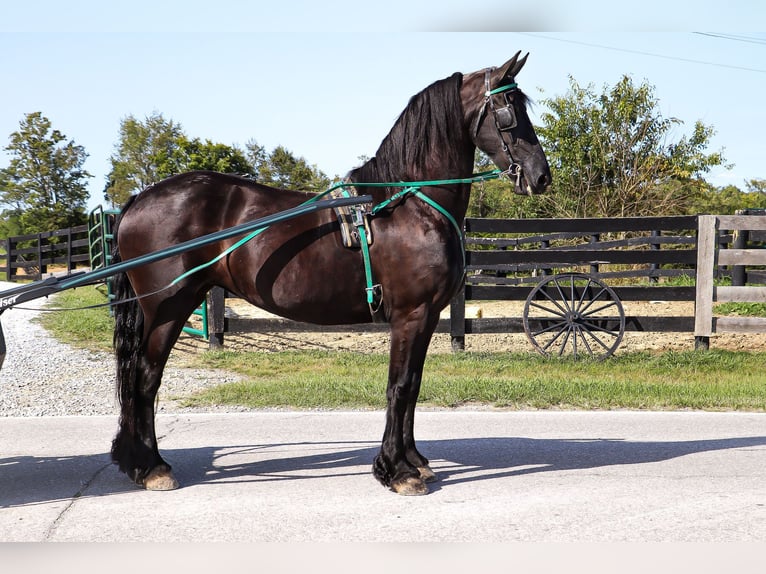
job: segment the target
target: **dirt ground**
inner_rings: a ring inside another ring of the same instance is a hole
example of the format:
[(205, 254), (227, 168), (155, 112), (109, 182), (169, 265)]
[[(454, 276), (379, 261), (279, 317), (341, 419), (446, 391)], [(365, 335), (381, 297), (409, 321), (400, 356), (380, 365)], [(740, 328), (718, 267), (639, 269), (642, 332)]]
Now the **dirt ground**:
[[(226, 334), (224, 344), (226, 349), (269, 352), (291, 350), (344, 350), (371, 353), (388, 353), (389, 338), (387, 333), (368, 332), (364, 333), (346, 332), (340, 333), (264, 333)], [(626, 331), (616, 354), (646, 350), (659, 352), (673, 350), (694, 350), (694, 335), (689, 332), (636, 332)], [(510, 334), (496, 334), (466, 335), (464, 350), (478, 352), (536, 352), (524, 333)], [(625, 316), (694, 316), (694, 306), (692, 302), (623, 302)], [(711, 337), (710, 347), (716, 349), (766, 351), (766, 334), (718, 334)], [(507, 301), (473, 302), (466, 309), (466, 317), (521, 317), (523, 312), (523, 302)], [(227, 316), (248, 317), (274, 317), (240, 300), (227, 300)], [(196, 337), (183, 335), (176, 346), (176, 355), (207, 349), (207, 343)], [(452, 353), (449, 334), (436, 333), (428, 353)], [(449, 317), (448, 310), (444, 311), (443, 317)]]

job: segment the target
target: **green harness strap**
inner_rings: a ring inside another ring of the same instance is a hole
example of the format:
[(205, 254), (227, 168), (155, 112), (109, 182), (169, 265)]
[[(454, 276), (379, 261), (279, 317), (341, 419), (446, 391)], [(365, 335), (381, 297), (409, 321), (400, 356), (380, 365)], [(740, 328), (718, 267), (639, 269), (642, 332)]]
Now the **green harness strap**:
[[(371, 185), (380, 187), (405, 186), (404, 189), (382, 202), (373, 207), (370, 215), (374, 216), (382, 210), (387, 208), (390, 204), (409, 195), (413, 195), (439, 212), (451, 223), (459, 238), (462, 246), (464, 240), (462, 229), (453, 216), (437, 202), (420, 191), (420, 186), (431, 185), (443, 185), (461, 183), (473, 183), (477, 181), (483, 181), (499, 177), (500, 170), (493, 171), (476, 174), (471, 178), (417, 182), (418, 186), (412, 183), (390, 184), (370, 184), (348, 183), (340, 184), (335, 187), (356, 186), (362, 187)], [(375, 295), (380, 292), (380, 285), (374, 285), (368, 244), (362, 216), (357, 219), (354, 223), (360, 236), (360, 240), (365, 273), (367, 301), (373, 317), (379, 308), (379, 302), (375, 303)], [(461, 249), (463, 271), (465, 271), (466, 263), (465, 251)], [(360, 208), (356, 205), (356, 213), (359, 214)]]

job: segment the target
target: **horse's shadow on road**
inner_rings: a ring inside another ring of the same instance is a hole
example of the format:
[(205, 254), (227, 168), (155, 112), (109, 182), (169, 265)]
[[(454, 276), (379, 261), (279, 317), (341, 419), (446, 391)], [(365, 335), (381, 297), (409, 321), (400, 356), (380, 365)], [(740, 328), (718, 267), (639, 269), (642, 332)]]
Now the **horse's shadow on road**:
[[(444, 485), (517, 476), (525, 474), (643, 464), (665, 461), (699, 453), (765, 447), (766, 436), (681, 441), (633, 441), (618, 439), (541, 439), (514, 437), (494, 437), (441, 440), (422, 440), (417, 444), (422, 453), (429, 457), (440, 481), (430, 488), (434, 492)], [(379, 444), (366, 441), (334, 442), (318, 441), (253, 445), (224, 445), (162, 450), (163, 456), (173, 465), (175, 474), (184, 487), (236, 482), (245, 483), (312, 480), (320, 478), (368, 475)], [(85, 496), (105, 496), (136, 490), (135, 486), (110, 463), (108, 453), (67, 457), (39, 457), (31, 456), (0, 458), (0, 509)]]
[[(440, 480), (457, 483), (563, 470), (578, 470), (659, 462), (699, 453), (766, 446), (766, 436), (660, 442), (640, 442), (617, 439), (544, 439), (501, 437), (418, 441), (418, 449), (430, 459)], [(300, 480), (322, 477), (367, 474), (380, 445), (367, 442), (302, 442), (298, 443), (232, 447), (217, 450), (197, 449), (167, 451), (167, 458), (177, 460), (175, 467), (179, 480), (188, 485), (222, 481), (241, 481)], [(289, 455), (291, 449), (316, 449), (318, 453)], [(227, 458), (235, 453), (240, 462), (228, 464)], [(252, 462), (241, 463), (244, 454), (253, 456)]]

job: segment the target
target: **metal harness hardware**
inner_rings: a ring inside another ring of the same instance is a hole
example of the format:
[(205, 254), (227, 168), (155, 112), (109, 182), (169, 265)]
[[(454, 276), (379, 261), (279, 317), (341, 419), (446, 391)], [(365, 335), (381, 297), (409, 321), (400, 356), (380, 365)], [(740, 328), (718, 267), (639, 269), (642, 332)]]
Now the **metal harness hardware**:
[[(364, 227), (366, 234), (366, 240), (368, 245), (372, 245), (373, 241), (372, 233), (367, 216), (370, 213), (364, 209), (361, 205), (352, 205), (334, 208), (340, 227), (341, 237), (344, 247), (355, 249), (361, 247), (361, 236), (358, 230), (360, 226)], [(336, 189), (329, 197), (341, 197), (348, 198), (357, 196), (356, 189), (352, 186)]]

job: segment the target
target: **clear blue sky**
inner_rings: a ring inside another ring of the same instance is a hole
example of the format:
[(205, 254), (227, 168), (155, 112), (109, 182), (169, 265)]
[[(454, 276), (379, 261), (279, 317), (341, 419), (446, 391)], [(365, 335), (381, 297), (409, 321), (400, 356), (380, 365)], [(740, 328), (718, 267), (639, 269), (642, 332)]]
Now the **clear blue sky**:
[[(675, 137), (688, 133), (697, 119), (716, 128), (710, 151), (722, 148), (732, 170), (716, 170), (707, 178), (715, 185), (735, 184), (743, 189), (745, 179), (766, 179), (763, 148), (766, 129), (766, 33), (748, 31), (766, 23), (766, 7), (751, 0), (676, 2), (644, 1), (631, 13), (622, 10), (620, 1), (556, 2), (549, 0), (464, 2), (427, 0), (419, 3), (390, 0), (383, 9), (379, 3), (290, 1), (269, 4), (233, 0), (172, 2), (146, 1), (29, 0), (0, 7), (0, 145), (4, 147), (26, 113), (39, 111), (90, 154), (85, 168), (90, 172), (91, 207), (100, 203), (121, 120), (130, 114), (141, 119), (156, 111), (181, 124), (188, 136), (241, 145), (252, 138), (269, 149), (281, 144), (333, 177), (354, 168), (360, 155), (372, 155), (410, 96), (432, 82), (456, 71), (467, 72), (502, 63), (519, 49), (531, 54), (518, 83), (535, 100), (566, 93), (570, 75), (582, 85), (613, 85), (624, 73), (653, 85), (663, 115), (684, 120)], [(539, 102), (533, 110), (533, 121), (544, 108)], [(0, 166), (7, 165), (8, 156), (0, 152)]]

